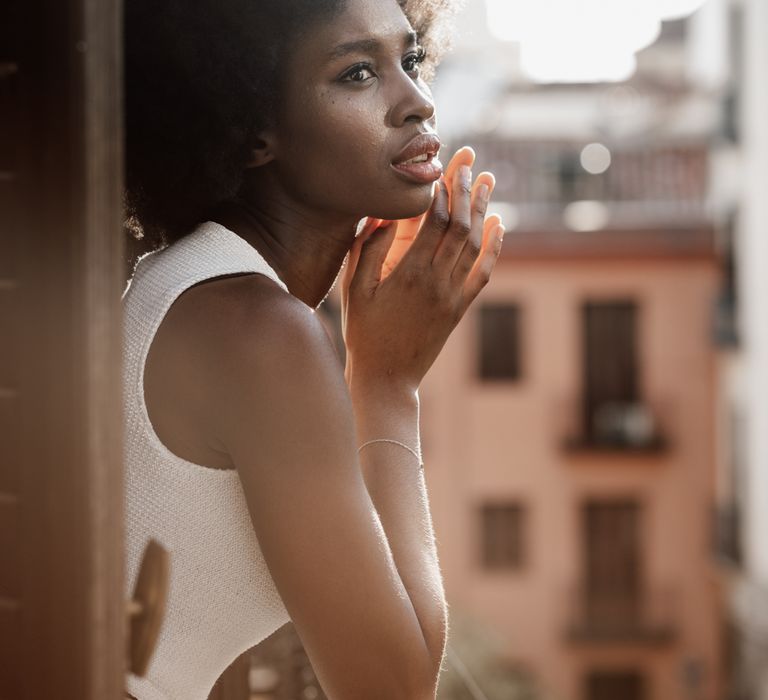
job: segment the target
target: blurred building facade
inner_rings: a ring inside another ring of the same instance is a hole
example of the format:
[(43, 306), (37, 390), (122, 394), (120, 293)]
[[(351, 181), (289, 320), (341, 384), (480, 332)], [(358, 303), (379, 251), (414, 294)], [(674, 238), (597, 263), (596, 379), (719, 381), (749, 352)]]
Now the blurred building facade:
[(509, 229), (493, 281), (450, 340), (423, 387), (423, 441), (442, 566), (451, 608), (482, 620), (506, 644), (498, 662), (533, 679), (541, 697), (556, 700), (719, 700), (726, 697), (738, 664), (736, 645), (729, 646), (728, 577), (723, 577), (712, 544), (723, 478), (722, 359), (733, 351), (728, 264), (738, 253), (726, 240), (728, 217), (713, 202), (713, 182), (724, 177), (717, 145), (728, 142), (736, 118), (727, 70), (730, 66), (727, 30), (732, 13), (728, 3), (712, 0), (694, 16), (665, 24), (658, 42), (639, 54), (636, 76), (622, 84), (533, 85), (520, 78), (512, 45), (499, 44), (483, 60), (483, 79), (465, 68), (491, 45), (479, 2), (469, 7), (465, 33), (436, 86), (439, 107), (450, 115), (442, 131), (454, 144), (471, 143), (479, 153), (476, 170), (491, 169), (499, 180), (494, 199)]
[(721, 327), (726, 331), (720, 375), (722, 401), (720, 405), (719, 428), (722, 443), (719, 457), (717, 542), (722, 575), (729, 588), (731, 670), (728, 700), (768, 700), (768, 545), (768, 411), (768, 310), (768, 274), (768, 91), (765, 86), (768, 69), (768, 4), (762, 0), (735, 0), (729, 4), (728, 33), (731, 42), (727, 102), (733, 117), (728, 136), (714, 147), (716, 174), (712, 192), (729, 250), (726, 283), (722, 297)]
[(423, 389), (423, 439), (434, 518), (449, 601), (454, 608), (478, 618), (505, 637), (509, 668), (535, 679), (543, 697), (567, 700), (714, 699), (721, 697), (721, 596), (711, 557), (709, 512), (714, 499), (716, 352), (711, 343), (711, 302), (719, 288), (712, 229), (693, 228), (661, 233), (631, 230), (594, 233), (529, 232), (509, 233), (504, 254), (479, 306), (454, 334)]

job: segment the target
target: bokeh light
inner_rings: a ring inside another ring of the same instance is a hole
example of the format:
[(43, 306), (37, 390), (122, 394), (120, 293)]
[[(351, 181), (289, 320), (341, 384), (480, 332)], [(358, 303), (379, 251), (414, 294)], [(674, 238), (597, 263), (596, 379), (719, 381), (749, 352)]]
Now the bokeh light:
[(563, 220), (566, 226), (570, 229), (577, 232), (583, 232), (596, 231), (605, 228), (609, 220), (609, 215), (608, 210), (605, 204), (599, 201), (584, 200), (570, 203), (565, 208), (563, 215)]
[(584, 147), (580, 155), (580, 161), (583, 168), (588, 172), (592, 174), (600, 174), (606, 171), (610, 167), (611, 161), (611, 152), (606, 146), (600, 143), (591, 143)]

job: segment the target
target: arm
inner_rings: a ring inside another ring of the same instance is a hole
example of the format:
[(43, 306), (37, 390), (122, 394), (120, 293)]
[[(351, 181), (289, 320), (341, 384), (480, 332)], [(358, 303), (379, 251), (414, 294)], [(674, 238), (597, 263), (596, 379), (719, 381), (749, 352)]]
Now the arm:
[[(368, 491), (357, 458), (354, 413), (339, 361), (320, 322), (305, 305), (277, 290), (265, 294), (261, 288), (258, 301), (226, 318), (226, 327), (219, 335), (217, 381), (212, 383), (211, 422), (239, 472), (256, 534), (273, 578), (326, 694), (334, 700), (431, 700), (435, 687), (434, 652), (428, 645), (416, 608), (424, 596), (408, 590), (398, 568), (387, 531)], [(383, 453), (380, 469), (401, 468), (404, 482), (418, 473), (417, 465), (397, 463), (401, 456)], [(401, 552), (411, 530), (398, 531), (395, 552)], [(430, 606), (439, 610), (440, 600)]]
[[(357, 242), (345, 278), (345, 333), (349, 363), (344, 375), (321, 323), (305, 305), (275, 288), (246, 296), (253, 301), (227, 316), (214, 354), (218, 362), (210, 420), (240, 474), (254, 527), (269, 569), (327, 695), (334, 700), (433, 700), (446, 638), (446, 609), (423, 478), (412, 454), (393, 445), (377, 444), (365, 448), (358, 459), (356, 446), (369, 439), (387, 437), (418, 445), (417, 386), (466, 308), (487, 281), (500, 247), (500, 234), (493, 219), (484, 222), (484, 204), (477, 201), (470, 217), (470, 189), (463, 181), (454, 192), (456, 215), (449, 216), (447, 190), (441, 190), (416, 240), (382, 284), (379, 276), (394, 230)], [(434, 246), (440, 253), (432, 263)]]
[[(360, 454), (363, 476), (369, 493), (381, 520), (400, 576), (412, 602), (430, 657), (430, 672), (435, 684), (439, 675), (447, 637), (447, 609), (439, 566), (424, 474), (415, 457), (400, 446), (384, 443), (378, 443), (365, 447)], [(395, 393), (382, 388), (378, 391), (368, 391), (353, 397), (357, 422), (358, 444), (362, 445), (370, 439), (386, 436), (418, 449), (419, 441), (418, 417), (419, 413), (418, 393), (406, 391)]]
[[(485, 217), (488, 196), (494, 185), (493, 175), (482, 173), (472, 189), (467, 168), (458, 178), (452, 175), (462, 164), (470, 166), (475, 155), (468, 149), (460, 150), (449, 165), (446, 176), (452, 190), (443, 182), (422, 222), (391, 224), (376, 233), (377, 221), (364, 230), (352, 248), (342, 283), (342, 309), (347, 358), (346, 375), (357, 420), (358, 445), (377, 438), (392, 438), (419, 450), (417, 387), (456, 324), (488, 280), (500, 250), (503, 231), (498, 217)], [(436, 688), (447, 637), (447, 612), (423, 474), (414, 456), (396, 444), (376, 443), (362, 450), (361, 459), (366, 485), (386, 531), (397, 569), (412, 601), (429, 651), (433, 683)]]

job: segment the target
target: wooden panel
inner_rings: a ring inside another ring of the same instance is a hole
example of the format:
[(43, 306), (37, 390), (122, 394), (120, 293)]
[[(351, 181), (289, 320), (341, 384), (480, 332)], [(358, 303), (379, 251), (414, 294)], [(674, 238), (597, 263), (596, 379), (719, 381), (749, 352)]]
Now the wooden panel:
[[(21, 101), (19, 91), (19, 79), (18, 52), (12, 38), (19, 28), (18, 8), (15, 3), (0, 3), (0, 10), (0, 212), (10, 212), (18, 200), (18, 181), (21, 111)], [(0, 296), (15, 284), (17, 275), (17, 259), (18, 217), (3, 215), (3, 229), (0, 233)], [(0, 316), (0, 329), (6, 330), (5, 319)], [(3, 332), (0, 338), (4, 338), (7, 334)]]
[(0, 11), (0, 193), (0, 431), (0, 515), (0, 700), (116, 700), (124, 695), (124, 633), (120, 387), (121, 198), (120, 31), (121, 6), (117, 0), (5, 0)]
[(9, 398), (4, 399), (0, 398), (0, 493), (9, 493), (18, 494), (19, 471), (18, 466), (21, 443), (19, 429), (20, 419), (17, 402)]
[[(18, 494), (18, 472), (20, 440), (20, 418), (18, 402), (18, 389), (19, 365), (21, 342), (21, 325), (18, 312), (19, 302), (15, 278), (0, 278), (0, 364), (0, 493)], [(6, 259), (3, 243), (4, 238), (0, 235), (0, 259)]]
[(18, 146), (20, 139), (20, 103), (17, 56), (10, 38), (18, 28), (18, 9), (2, 2), (0, 13), (0, 200), (0, 357), (0, 700), (15, 700), (22, 697), (21, 610), (20, 600), (22, 573), (18, 494), (20, 466), (18, 447), (20, 426), (18, 400), (19, 350), (22, 343), (18, 291), (18, 165)]
[(16, 496), (0, 492), (0, 563), (0, 600), (9, 600), (18, 601), (21, 593), (21, 572), (19, 522), (19, 502)]
[(15, 605), (9, 605), (7, 600), (0, 598), (0, 657), (2, 661), (0, 675), (0, 700), (16, 700), (22, 697), (22, 662), (21, 648), (18, 637), (18, 631), (20, 627), (20, 609)]
[(17, 281), (11, 277), (0, 281), (0, 328), (4, 329), (0, 337), (0, 401), (8, 398), (8, 394), (18, 391), (19, 360), (21, 335), (20, 328), (20, 320), (15, 310), (19, 304), (18, 295), (16, 291)]

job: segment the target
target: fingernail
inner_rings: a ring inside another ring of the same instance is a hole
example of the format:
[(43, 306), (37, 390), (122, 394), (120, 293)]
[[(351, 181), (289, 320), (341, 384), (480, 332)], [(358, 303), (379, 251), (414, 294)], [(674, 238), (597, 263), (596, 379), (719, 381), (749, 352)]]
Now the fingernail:
[(489, 196), (489, 188), (487, 184), (483, 184), (478, 188), (477, 195), (482, 203), (487, 203)]
[(462, 165), (460, 168), (460, 176), (464, 185), (470, 186), (471, 182), (471, 171), (470, 167), (466, 165)]

